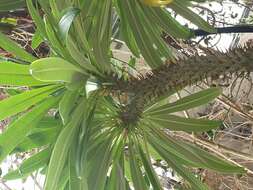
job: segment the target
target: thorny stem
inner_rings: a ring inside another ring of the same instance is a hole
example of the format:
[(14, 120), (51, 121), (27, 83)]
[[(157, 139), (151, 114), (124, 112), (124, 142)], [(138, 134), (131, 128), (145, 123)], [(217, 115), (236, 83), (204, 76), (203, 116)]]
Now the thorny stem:
[(115, 84), (114, 88), (119, 90), (128, 94), (133, 94), (133, 99), (126, 107), (124, 115), (127, 115), (127, 123), (132, 121), (136, 122), (143, 111), (145, 105), (156, 100), (172, 91), (179, 91), (187, 86), (195, 84), (206, 79), (216, 80), (221, 76), (226, 76), (243, 72), (248, 73), (253, 71), (253, 66), (252, 62), (253, 58), (253, 46), (248, 46), (234, 49), (224, 53), (210, 50), (206, 50), (205, 55), (199, 55), (175, 61), (167, 61), (167, 63), (144, 76), (139, 76), (136, 78), (132, 78), (128, 81), (114, 78)]

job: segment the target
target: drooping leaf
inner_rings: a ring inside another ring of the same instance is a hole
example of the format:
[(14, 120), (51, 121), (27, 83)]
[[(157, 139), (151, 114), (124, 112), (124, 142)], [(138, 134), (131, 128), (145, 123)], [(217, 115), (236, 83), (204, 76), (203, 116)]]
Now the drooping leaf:
[(164, 152), (161, 151), (161, 147), (158, 145), (157, 145), (155, 141), (151, 141), (153, 142), (151, 143), (155, 150), (162, 156), (169, 166), (170, 167), (173, 169), (188, 182), (191, 187), (191, 189), (198, 190), (208, 190), (209, 188), (204, 184), (196, 177), (187, 169), (185, 168), (179, 160), (173, 159), (174, 158), (169, 156), (171, 155), (165, 155)]
[(157, 131), (158, 130), (153, 130), (152, 136), (151, 134), (149, 134), (149, 138), (150, 142), (154, 143), (155, 142), (159, 147), (160, 145), (160, 151), (162, 148), (165, 152), (167, 151), (171, 157), (176, 158), (185, 164), (190, 164), (189, 166), (205, 168), (214, 170), (225, 173), (245, 173), (244, 169), (228, 162), (224, 161), (224, 160), (205, 151), (193, 145), (174, 139), (174, 138)]
[(125, 178), (124, 173), (124, 164), (123, 166), (122, 162), (116, 162), (112, 165), (112, 169), (110, 174), (110, 178), (108, 179), (108, 183), (106, 184), (106, 188), (104, 189), (109, 190), (113, 189), (122, 190), (128, 190), (127, 187), (127, 183), (128, 183)]
[(60, 179), (58, 187), (60, 187), (57, 189), (61, 190), (65, 190), (65, 187), (69, 187), (69, 178), (70, 180), (69, 169), (68, 164), (66, 164), (65, 167), (62, 172), (61, 179)]
[[(36, 25), (37, 29), (37, 31), (39, 31), (42, 38), (48, 37), (47, 36), (44, 22), (39, 13), (39, 8), (38, 10), (36, 6), (35, 8), (35, 5), (33, 1), (34, 0), (26, 0), (27, 6), (28, 9), (30, 14)], [(36, 4), (37, 6), (37, 1)]]
[(111, 30), (112, 18), (111, 20), (112, 12), (112, 1), (110, 0), (99, 1), (95, 0), (93, 5), (96, 10), (92, 13), (93, 17), (93, 24), (91, 30), (92, 31), (91, 35), (91, 41), (93, 50), (94, 58), (96, 59), (96, 63), (99, 69), (103, 72), (109, 72), (111, 69), (109, 51), (110, 53), (111, 34)]
[(176, 38), (188, 39), (193, 36), (193, 32), (188, 28), (180, 24), (177, 20), (172, 17), (169, 11), (165, 8), (153, 8), (147, 7), (146, 10), (147, 8), (150, 12), (150, 18), (152, 18), (152, 21), (156, 21), (157, 23), (166, 33), (171, 35)]
[(139, 144), (139, 151), (140, 157), (142, 161), (143, 165), (145, 169), (145, 171), (153, 187), (153, 189), (158, 189), (156, 190), (162, 189), (161, 183), (160, 182), (155, 171), (154, 172), (153, 166), (151, 162), (151, 158), (149, 156), (148, 152), (144, 152), (141, 146)]
[(47, 176), (45, 184), (45, 190), (53, 190), (58, 189), (59, 181), (60, 183), (61, 175), (63, 170), (69, 154), (68, 154), (75, 135), (76, 130), (78, 130), (83, 116), (84, 110), (83, 108), (85, 104), (86, 100), (84, 97), (75, 110), (73, 114), (73, 118), (61, 132), (57, 140), (53, 150), (48, 169)]
[(57, 104), (60, 98), (60, 97), (53, 96), (48, 98), (40, 104), (33, 108), (32, 110), (13, 122), (8, 127), (0, 136), (0, 162), (1, 162), (5, 159), (7, 155), (11, 153), (14, 149), (25, 137), (33, 128), (35, 128), (37, 123), (42, 119), (49, 109)]
[(27, 52), (12, 40), (10, 39), (0, 32), (0, 47), (11, 53), (12, 53), (18, 58), (25, 61), (30, 62), (35, 61), (36, 59), (36, 58)]
[(88, 164), (87, 173), (88, 179), (87, 177), (88, 186), (89, 190), (103, 190), (105, 187), (107, 178), (106, 176), (108, 172), (110, 165), (111, 160), (112, 158), (111, 154), (111, 149), (113, 137), (111, 134), (108, 138), (108, 136), (100, 139), (104, 143), (100, 143), (92, 149), (91, 153), (89, 153), (90, 158), (87, 163)]
[(24, 161), (23, 162), (18, 169), (10, 172), (3, 177), (3, 179), (8, 180), (12, 180), (20, 178), (23, 178), (27, 176), (33, 172), (41, 168), (46, 165), (47, 165), (48, 162), (50, 157), (50, 152), (51, 152), (50, 148), (47, 148), (32, 156)]
[(208, 32), (216, 32), (216, 29), (210, 25), (202, 18), (197, 14), (192, 11), (192, 10), (188, 8), (189, 4), (189, 2), (183, 2), (180, 0), (174, 0), (171, 4), (167, 5), (171, 8), (176, 12), (182, 16), (186, 19), (190, 21), (197, 26), (202, 29)]
[(78, 90), (76, 90), (70, 91), (72, 90), (67, 90), (64, 95), (61, 101), (60, 102), (59, 108), (59, 112), (61, 116), (62, 120), (64, 124), (68, 123), (71, 114), (73, 109), (76, 105), (76, 101), (79, 96), (79, 94)]
[(121, 139), (120, 141), (122, 141), (118, 143), (116, 147), (115, 145), (114, 147), (116, 150), (114, 155), (113, 153), (113, 159), (111, 172), (107, 183), (106, 186), (106, 190), (114, 189), (123, 190), (129, 190), (128, 187), (128, 182), (125, 177), (124, 158), (123, 150), (124, 148), (124, 143)]
[(29, 91), (24, 92), (20, 94), (13, 96), (10, 97), (1, 101), (0, 102), (0, 111), (1, 109), (0, 116), (0, 120), (4, 119), (8, 117), (24, 111), (32, 106), (46, 98), (51, 94), (56, 91), (59, 90), (60, 86), (58, 85), (51, 85), (49, 86), (43, 87)]
[(147, 63), (151, 68), (155, 68), (162, 65), (164, 61), (164, 59), (171, 58), (171, 53), (167, 46), (166, 46), (164, 41), (162, 40), (160, 36), (161, 34), (161, 30), (157, 27), (152, 27), (152, 25), (150, 25), (149, 20), (147, 16), (148, 13), (144, 11), (144, 5), (140, 4), (140, 3), (133, 0), (128, 0), (130, 1), (117, 1), (120, 12), (120, 13), (126, 15), (122, 18), (127, 18), (127, 22), (129, 25), (132, 31), (137, 44), (139, 48), (141, 53), (147, 62)]
[(68, 170), (69, 176), (69, 186), (70, 190), (80, 190), (84, 189), (82, 183), (82, 178), (83, 176), (81, 175), (80, 168), (78, 168), (79, 164), (79, 162), (78, 164), (80, 157), (79, 159), (78, 148), (79, 136), (80, 131), (78, 130), (77, 129), (74, 135), (75, 136), (72, 142), (71, 147), (69, 153), (69, 157), (68, 161), (69, 171)]
[(52, 122), (50, 127), (48, 127), (42, 123), (44, 123), (44, 118), (43, 120), (39, 122), (37, 126), (33, 129), (17, 147), (15, 147), (14, 151), (11, 153), (21, 152), (25, 152), (31, 150), (31, 149), (40, 147), (48, 145), (55, 142), (59, 134), (62, 129), (61, 123), (59, 122)]
[(131, 175), (132, 180), (134, 188), (137, 189), (147, 190), (148, 189), (141, 170), (137, 160), (137, 156), (135, 151), (138, 151), (135, 148), (134, 144), (132, 141), (130, 145), (129, 143), (129, 163)]
[(33, 39), (32, 37), (32, 42), (31, 47), (34, 49), (38, 48), (39, 46), (44, 40), (41, 35), (40, 31), (38, 29), (34, 34)]
[(75, 8), (71, 7), (72, 8), (67, 9), (65, 13), (62, 17), (59, 23), (59, 27), (61, 35), (62, 35), (62, 39), (66, 42), (68, 35), (68, 33), (73, 22), (76, 16), (80, 13), (80, 9)]

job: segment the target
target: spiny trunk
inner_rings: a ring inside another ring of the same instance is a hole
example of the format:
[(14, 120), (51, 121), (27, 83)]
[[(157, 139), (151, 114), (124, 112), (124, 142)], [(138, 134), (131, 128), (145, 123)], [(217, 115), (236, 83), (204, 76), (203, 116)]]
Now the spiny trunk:
[(147, 105), (150, 101), (154, 101), (158, 98), (167, 94), (172, 91), (184, 89), (184, 87), (192, 85), (209, 78), (213, 80), (217, 79), (221, 76), (225, 76), (231, 74), (245, 72), (253, 72), (253, 46), (249, 46), (234, 49), (224, 53), (218, 52), (208, 51), (203, 55), (194, 56), (174, 62), (175, 61), (169, 61), (161, 67), (144, 76), (126, 81), (117, 81), (118, 87), (122, 91), (126, 92), (132, 95), (133, 99), (122, 113), (122, 118), (127, 122), (131, 121), (136, 122), (141, 115), (145, 105)]

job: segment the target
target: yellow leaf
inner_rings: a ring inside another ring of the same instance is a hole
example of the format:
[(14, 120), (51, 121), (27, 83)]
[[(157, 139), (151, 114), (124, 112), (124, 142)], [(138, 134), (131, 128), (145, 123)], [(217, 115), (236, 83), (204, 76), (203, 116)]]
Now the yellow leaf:
[(172, 0), (142, 0), (143, 3), (150, 6), (162, 6), (170, 3), (174, 1)]

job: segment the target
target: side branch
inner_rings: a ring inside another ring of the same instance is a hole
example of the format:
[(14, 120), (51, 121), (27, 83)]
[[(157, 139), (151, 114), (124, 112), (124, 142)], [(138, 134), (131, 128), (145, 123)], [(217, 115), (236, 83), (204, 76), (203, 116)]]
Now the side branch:
[(224, 52), (209, 51), (205, 52), (205, 55), (199, 55), (175, 61), (167, 61), (167, 63), (160, 67), (145, 75), (142, 75), (136, 78), (132, 78), (128, 81), (121, 79), (115, 78), (111, 81), (116, 85), (111, 88), (128, 94), (131, 101), (126, 105), (121, 114), (122, 121), (126, 123), (133, 123), (137, 122), (141, 115), (145, 106), (152, 102), (154, 102), (161, 97), (163, 97), (172, 92), (180, 90), (184, 88), (195, 84), (206, 79), (216, 80), (221, 76), (225, 76), (235, 74), (235, 73), (240, 74), (243, 72), (248, 73), (253, 71), (253, 46), (245, 46)]
[(205, 55), (199, 55), (190, 57), (186, 59), (182, 59), (175, 62), (169, 61), (164, 65), (148, 74), (137, 79), (133, 79), (130, 83), (127, 90), (136, 94), (136, 97), (139, 98), (144, 99), (144, 104), (148, 103), (148, 102), (165, 95), (172, 91), (179, 90), (183, 89), (184, 87), (192, 85), (205, 79), (210, 79), (214, 80), (219, 78), (221, 76), (225, 76), (229, 74), (239, 73), (244, 72), (248, 73), (253, 71), (253, 47), (249, 46), (251, 47), (237, 48), (224, 53), (211, 51), (207, 51)]

